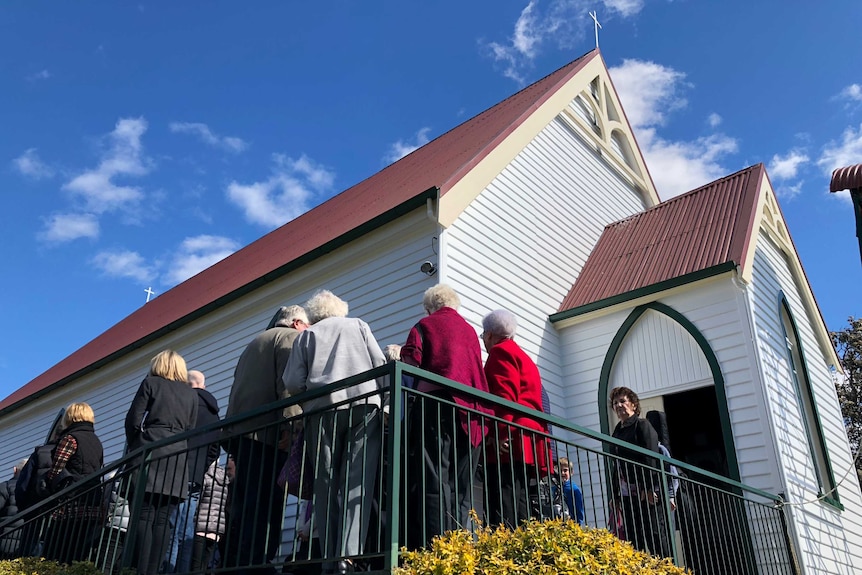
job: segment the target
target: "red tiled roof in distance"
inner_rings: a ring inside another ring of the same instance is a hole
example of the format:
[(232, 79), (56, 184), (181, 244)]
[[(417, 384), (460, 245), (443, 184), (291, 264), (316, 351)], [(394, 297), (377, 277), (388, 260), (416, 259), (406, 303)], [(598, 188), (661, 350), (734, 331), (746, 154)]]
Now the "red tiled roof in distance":
[(243, 288), (271, 281), (283, 273), (279, 270), (329, 243), (435, 188), (443, 195), (465, 174), (466, 168), (484, 158), (496, 144), (515, 129), (562, 85), (600, 53), (594, 50), (456, 127), (379, 172), (270, 233), (151, 301), (63, 360), (0, 402), (0, 412), (57, 384), (65, 383), (115, 355), (143, 343), (155, 333), (178, 327), (205, 309), (221, 305), (240, 295)]
[(834, 192), (857, 189), (862, 189), (862, 164), (855, 165), (834, 169), (830, 183), (830, 192)]
[(669, 200), (648, 210), (607, 226), (584, 266), (577, 280), (559, 308), (563, 312), (729, 262), (744, 263), (750, 235), (755, 219), (759, 185), (765, 172), (761, 163)]

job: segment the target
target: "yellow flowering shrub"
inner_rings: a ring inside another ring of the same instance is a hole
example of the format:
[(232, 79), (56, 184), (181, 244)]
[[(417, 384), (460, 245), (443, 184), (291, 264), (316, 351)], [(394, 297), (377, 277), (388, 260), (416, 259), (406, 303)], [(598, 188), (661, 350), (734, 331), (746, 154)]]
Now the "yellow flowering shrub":
[(34, 557), (27, 557), (11, 560), (4, 560), (0, 561), (0, 575), (103, 575), (101, 571), (96, 568), (94, 564), (87, 562), (74, 562), (70, 565), (60, 564), (56, 562)]
[(659, 559), (634, 549), (629, 543), (621, 541), (607, 530), (583, 528), (573, 521), (528, 521), (513, 531), (501, 526), (495, 529), (481, 526), (475, 534), (465, 530), (452, 531), (434, 539), (431, 549), (403, 553), (403, 566), (396, 570), (396, 575), (657, 575), (682, 575), (690, 573), (672, 564), (671, 559)]

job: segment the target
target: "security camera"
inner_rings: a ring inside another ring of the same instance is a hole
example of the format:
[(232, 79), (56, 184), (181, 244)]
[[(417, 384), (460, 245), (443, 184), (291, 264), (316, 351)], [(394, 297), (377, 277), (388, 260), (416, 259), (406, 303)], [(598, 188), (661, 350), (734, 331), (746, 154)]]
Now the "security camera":
[(430, 261), (426, 261), (421, 264), (420, 271), (428, 276), (432, 276), (436, 273), (437, 269), (435, 265)]

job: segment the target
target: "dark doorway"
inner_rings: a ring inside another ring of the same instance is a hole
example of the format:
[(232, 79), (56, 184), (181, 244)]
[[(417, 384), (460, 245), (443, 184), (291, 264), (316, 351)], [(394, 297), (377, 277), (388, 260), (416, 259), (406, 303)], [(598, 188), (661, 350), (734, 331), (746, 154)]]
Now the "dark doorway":
[(728, 477), (728, 466), (714, 385), (705, 387), (663, 396), (664, 405), (671, 445), (671, 451), (674, 458), (725, 477)]

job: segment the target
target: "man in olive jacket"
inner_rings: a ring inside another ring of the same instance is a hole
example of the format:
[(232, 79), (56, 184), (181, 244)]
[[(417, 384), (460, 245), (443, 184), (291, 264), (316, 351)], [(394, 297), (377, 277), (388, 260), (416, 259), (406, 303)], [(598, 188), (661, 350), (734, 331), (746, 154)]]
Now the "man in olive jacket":
[[(231, 435), (243, 434), (229, 441), (229, 451), (236, 461), (236, 474), (232, 487), (232, 498), (226, 567), (230, 568), (264, 564), (274, 558), (281, 537), (284, 491), (276, 486), (275, 479), (287, 456), (279, 448), (279, 424), (285, 416), (293, 416), (301, 411), (294, 412), (271, 411), (233, 426), (227, 432)], [(247, 345), (236, 366), (226, 418), (250, 411), (283, 398), (287, 397), (282, 379), (294, 340), (309, 324), (303, 307), (292, 305), (278, 310), (263, 333), (258, 335)]]

